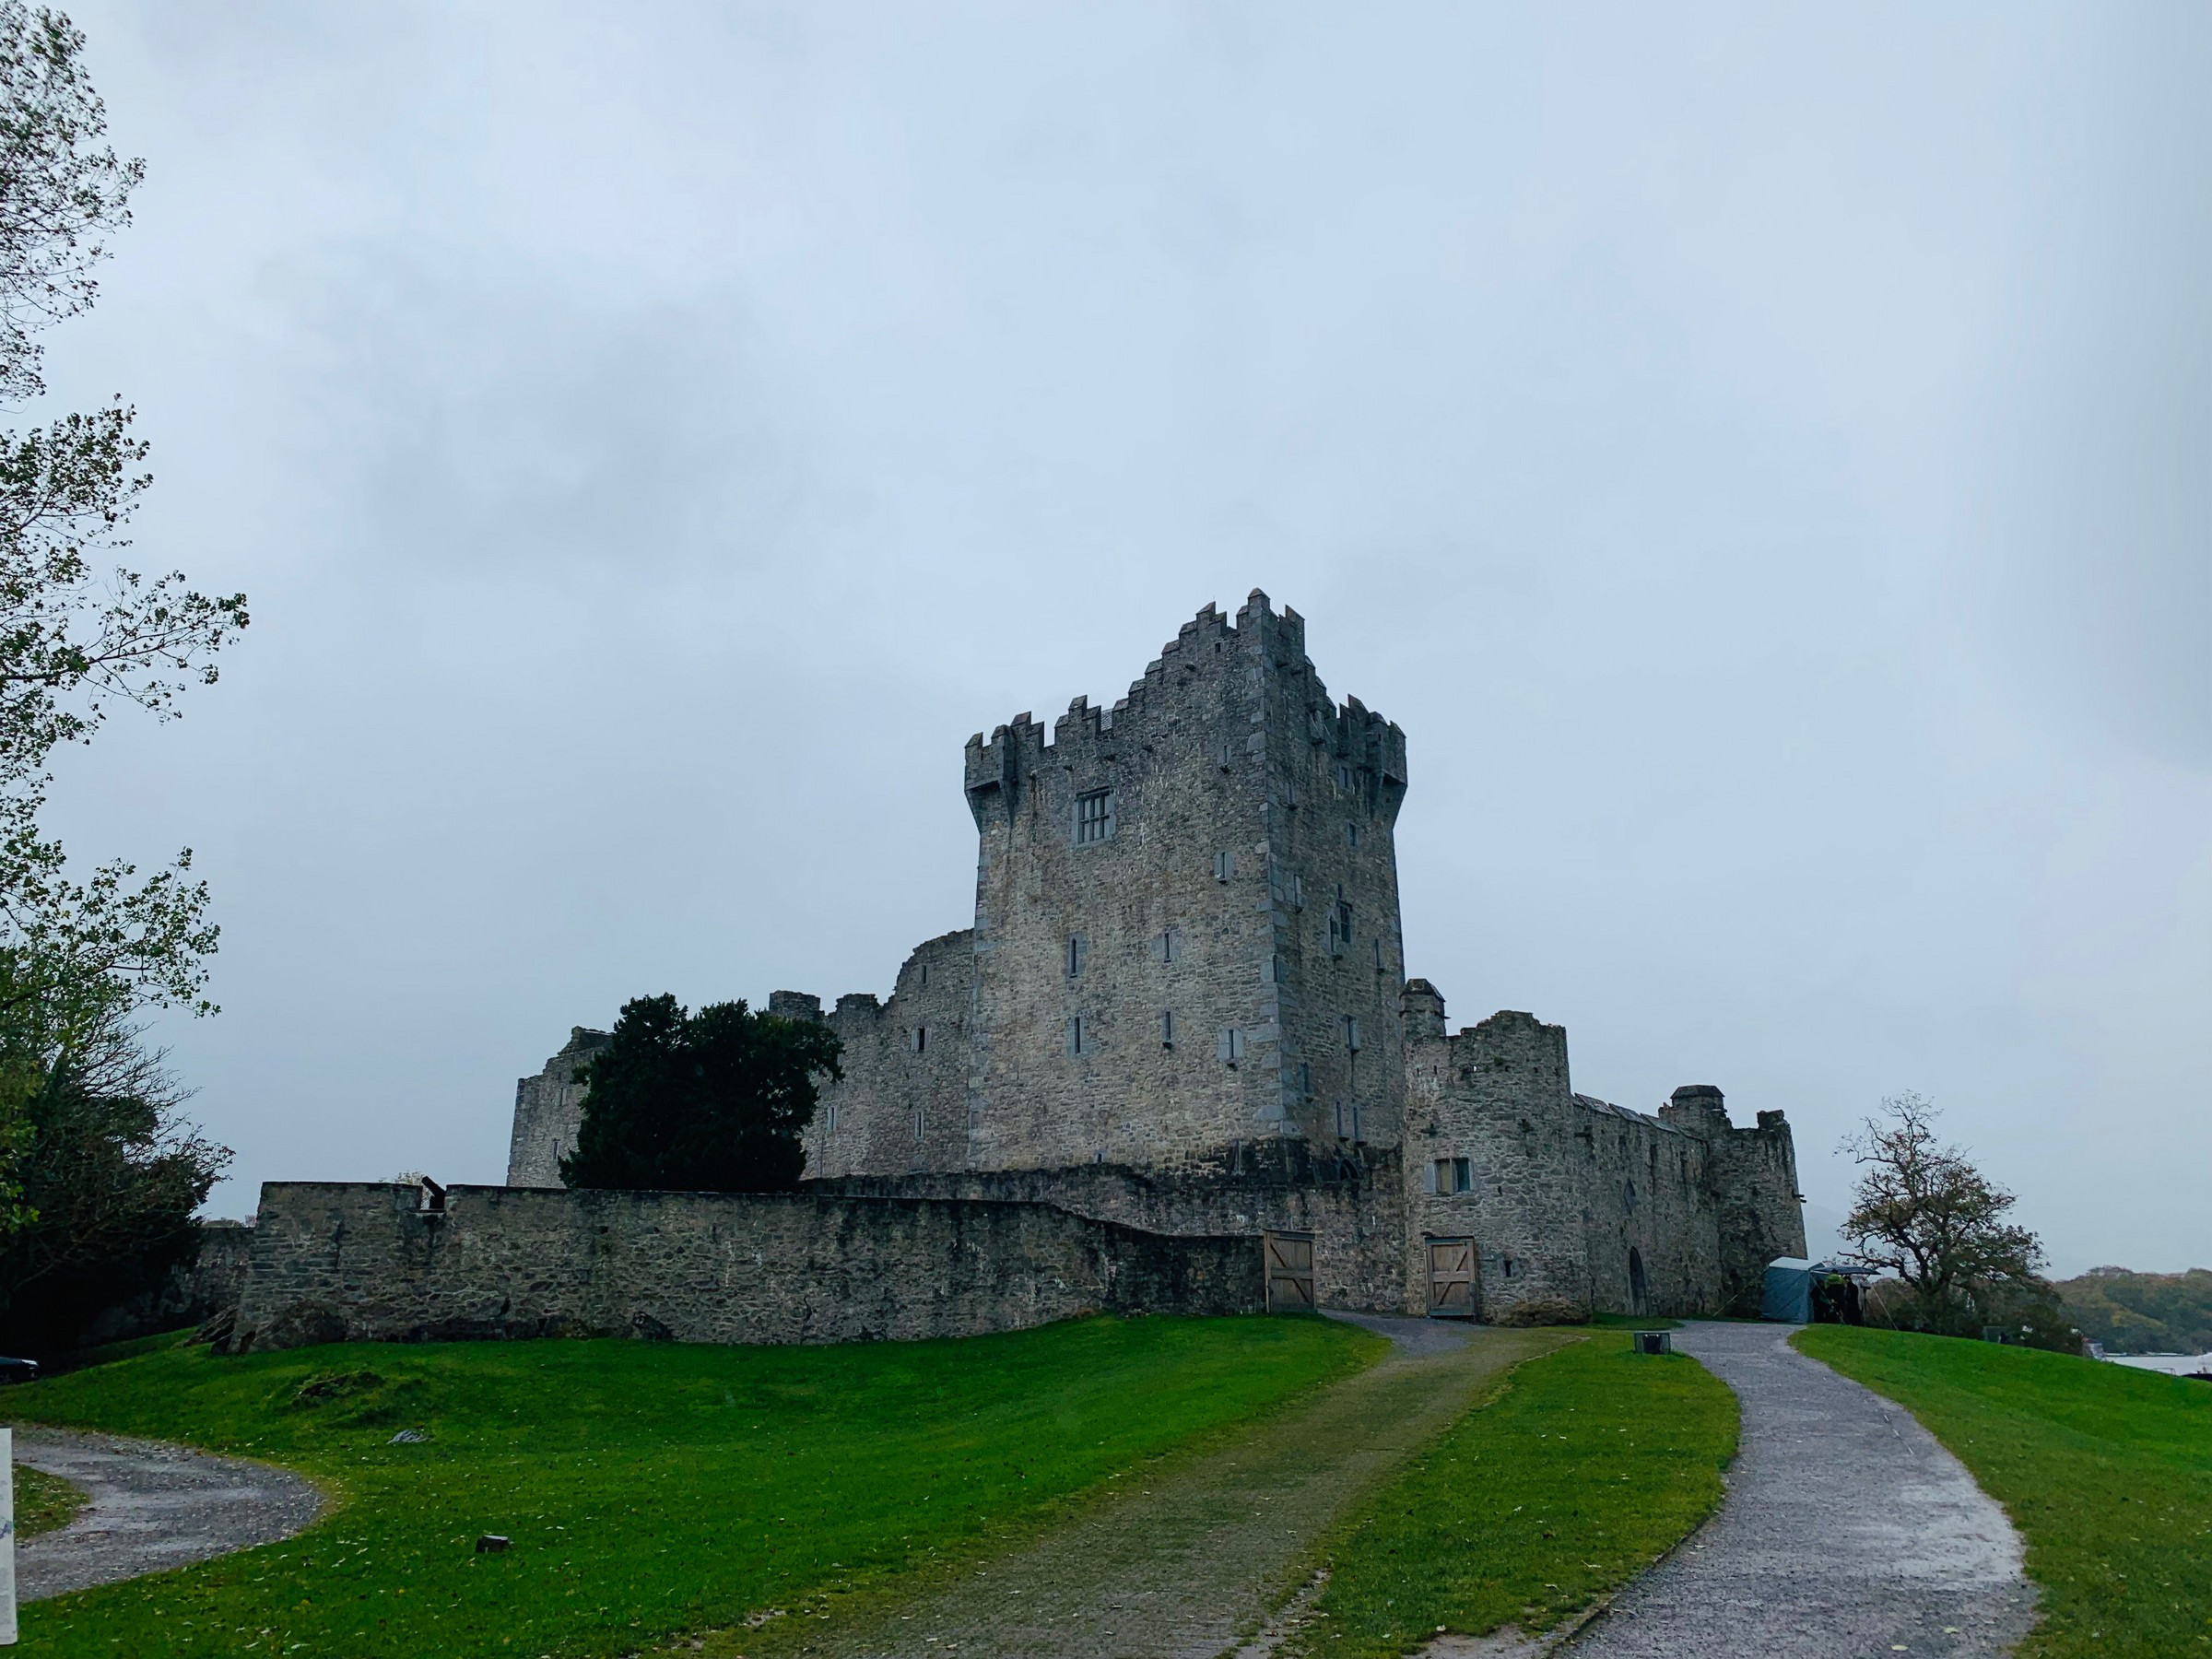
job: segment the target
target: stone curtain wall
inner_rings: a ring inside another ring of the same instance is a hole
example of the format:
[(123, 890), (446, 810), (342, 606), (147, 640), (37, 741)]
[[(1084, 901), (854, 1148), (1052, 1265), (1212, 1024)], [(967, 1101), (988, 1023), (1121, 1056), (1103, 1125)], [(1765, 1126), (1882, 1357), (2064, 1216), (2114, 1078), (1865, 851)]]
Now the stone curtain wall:
[(1212, 1156), (1174, 1164), (1142, 1167), (1096, 1163), (1065, 1168), (854, 1177), (808, 1183), (807, 1191), (874, 1196), (955, 1198), (1047, 1204), (1078, 1215), (1168, 1235), (1243, 1235), (1271, 1230), (1313, 1233), (1316, 1302), (1323, 1308), (1403, 1312), (1404, 1182), (1395, 1148), (1317, 1152), (1298, 1140), (1270, 1139), (1224, 1148)]
[[(1582, 1220), (1591, 1304), (1601, 1311), (1676, 1314), (1707, 1313), (1721, 1311), (1725, 1277), (1719, 1248), (1723, 1210), (1710, 1184), (1711, 1147), (1702, 1139), (1662, 1120), (1582, 1094), (1572, 1098), (1583, 1123), (1571, 1145), (1581, 1162), (1583, 1194)], [(1646, 1287), (1640, 1301), (1631, 1282), (1630, 1251), (1642, 1264)]]
[(574, 1149), (580, 1131), (585, 1088), (573, 1076), (612, 1040), (606, 1032), (575, 1026), (566, 1045), (547, 1061), (540, 1074), (518, 1079), (506, 1183), (512, 1187), (558, 1188), (563, 1186), (559, 1167), (560, 1159)]
[[(1478, 1292), (1485, 1317), (1499, 1317), (1519, 1303), (1553, 1298), (1600, 1312), (1688, 1314), (1736, 1311), (1759, 1285), (1767, 1260), (1804, 1251), (1790, 1130), (1781, 1112), (1761, 1112), (1757, 1129), (1732, 1128), (1718, 1088), (1686, 1086), (1655, 1118), (1571, 1091), (1565, 1030), (1507, 1011), (1446, 1037), (1442, 998), (1425, 981), (1411, 982), (1406, 993), (1409, 1058), (1406, 1276), (1407, 1305), (1426, 1307), (1429, 1238), (1473, 1238), (1479, 1251)], [(1453, 1161), (1468, 1159), (1469, 1191), (1452, 1192)], [(1630, 1251), (1643, 1268), (1643, 1296), (1631, 1282)]]
[(1755, 1127), (1730, 1127), (1720, 1090), (1710, 1086), (1691, 1086), (1677, 1089), (1661, 1115), (1680, 1121), (1700, 1119), (1706, 1125), (1712, 1151), (1711, 1182), (1721, 1216), (1719, 1241), (1725, 1312), (1751, 1315), (1758, 1312), (1765, 1264), (1780, 1256), (1804, 1257), (1806, 1248), (1792, 1133), (1781, 1111), (1760, 1111)]
[[(965, 928), (928, 941), (915, 949), (899, 971), (888, 1003), (868, 993), (842, 995), (826, 1019), (842, 1041), (843, 1081), (826, 1085), (807, 1135), (807, 1176), (961, 1167), (966, 1160), (970, 1052), (968, 1023), (974, 996), (974, 932)], [(771, 994), (768, 1011), (789, 1017), (824, 1018), (818, 998), (781, 990)]]
[(719, 1343), (808, 1343), (956, 1336), (1021, 1328), (1098, 1310), (1223, 1314), (1257, 1311), (1265, 1301), (1259, 1243), (1253, 1237), (1164, 1237), (1038, 1205), (960, 1199), (865, 1199), (801, 1194), (722, 1194), (452, 1187), (441, 1210), (424, 1209), (421, 1188), (374, 1183), (266, 1183), (231, 1348), (246, 1352), (341, 1340), (413, 1340), (610, 1335)]

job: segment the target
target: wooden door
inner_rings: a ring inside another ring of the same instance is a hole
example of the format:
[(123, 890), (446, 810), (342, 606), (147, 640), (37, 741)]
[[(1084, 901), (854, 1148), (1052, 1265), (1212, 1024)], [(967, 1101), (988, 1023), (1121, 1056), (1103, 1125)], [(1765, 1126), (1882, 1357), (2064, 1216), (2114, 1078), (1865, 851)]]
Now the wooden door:
[(1476, 1315), (1475, 1284), (1476, 1247), (1471, 1240), (1429, 1240), (1429, 1313), (1431, 1317), (1473, 1319)]
[(1270, 1232), (1263, 1235), (1266, 1303), (1269, 1312), (1311, 1312), (1315, 1306), (1312, 1235)]

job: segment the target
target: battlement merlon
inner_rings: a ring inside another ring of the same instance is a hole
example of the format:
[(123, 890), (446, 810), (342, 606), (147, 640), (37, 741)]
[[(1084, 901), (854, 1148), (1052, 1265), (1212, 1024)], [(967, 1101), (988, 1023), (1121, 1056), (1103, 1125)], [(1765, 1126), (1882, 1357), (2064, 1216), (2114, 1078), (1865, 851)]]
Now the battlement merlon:
[(1235, 631), (1241, 641), (1249, 641), (1249, 648), (1264, 661), (1278, 668), (1298, 668), (1311, 666), (1307, 654), (1304, 618), (1294, 609), (1286, 606), (1279, 614), (1272, 610), (1265, 592), (1254, 588), (1239, 612)]

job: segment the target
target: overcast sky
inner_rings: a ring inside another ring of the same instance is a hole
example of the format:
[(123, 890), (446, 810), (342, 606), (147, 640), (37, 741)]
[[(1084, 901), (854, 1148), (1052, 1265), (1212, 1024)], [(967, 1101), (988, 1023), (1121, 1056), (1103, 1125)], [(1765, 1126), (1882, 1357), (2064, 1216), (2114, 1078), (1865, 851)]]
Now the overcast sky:
[(2212, 13), (2201, 6), (1619, 6), (221, 5), (77, 6), (118, 143), (149, 171), (95, 315), (50, 336), (56, 406), (124, 392), (157, 448), (138, 557), (252, 595), (254, 625), (176, 726), (125, 721), (65, 768), (53, 822), (81, 856), (196, 850), (224, 926), (213, 1020), (163, 1025), (205, 1124), (238, 1154), (213, 1213), (247, 1213), (264, 1178), (501, 1178), (514, 1079), (629, 994), (882, 991), (912, 944), (972, 919), (973, 831), (959, 792), (962, 742), (1020, 712), (1115, 698), (1196, 609), (1260, 588), (1304, 613), (1321, 675), (1406, 727), (1413, 778), (1398, 837), (1410, 969), (1443, 990), (1455, 1025), (1512, 1006), (1568, 1026), (1575, 1087), (1648, 1112), (1687, 1080), (1790, 1114), (1807, 1194), (1840, 1210), (1852, 1176), (1835, 1144), (1886, 1093), (1917, 1088), (2021, 1203), (2060, 1267), (2212, 1265)]

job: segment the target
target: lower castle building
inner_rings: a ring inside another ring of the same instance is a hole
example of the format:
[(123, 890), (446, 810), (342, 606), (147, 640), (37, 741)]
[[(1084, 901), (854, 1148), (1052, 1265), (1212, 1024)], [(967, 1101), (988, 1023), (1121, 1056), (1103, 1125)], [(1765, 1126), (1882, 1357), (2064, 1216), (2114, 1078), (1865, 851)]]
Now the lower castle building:
[[(974, 925), (926, 941), (899, 969), (888, 997), (773, 993), (771, 1012), (827, 1022), (842, 1038), (844, 1079), (827, 1088), (810, 1134), (804, 1194), (812, 1199), (1044, 1206), (1083, 1223), (1197, 1241), (1264, 1235), (1270, 1301), (1494, 1319), (1563, 1316), (1569, 1309), (1658, 1314), (1755, 1312), (1764, 1264), (1806, 1248), (1791, 1133), (1780, 1110), (1735, 1128), (1715, 1087), (1686, 1085), (1653, 1115), (1573, 1091), (1563, 1029), (1510, 1011), (1452, 1033), (1441, 994), (1405, 963), (1394, 831), (1409, 783), (1405, 733), (1353, 699), (1333, 701), (1306, 653), (1303, 620), (1255, 592), (1235, 618), (1201, 610), (1110, 710), (1078, 698), (1049, 730), (1026, 713), (966, 745), (963, 784), (978, 834)], [(517, 1086), (508, 1187), (554, 1189), (583, 1110), (575, 1075), (606, 1036), (579, 1027), (542, 1072)]]

